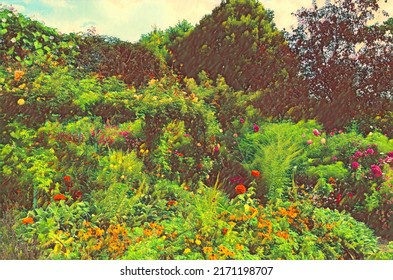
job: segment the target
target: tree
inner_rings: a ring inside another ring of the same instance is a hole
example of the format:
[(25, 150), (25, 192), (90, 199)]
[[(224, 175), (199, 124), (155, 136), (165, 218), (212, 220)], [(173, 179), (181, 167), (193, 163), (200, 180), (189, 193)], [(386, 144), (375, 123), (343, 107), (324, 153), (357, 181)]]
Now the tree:
[(152, 52), (139, 44), (135, 44), (123, 41), (115, 37), (103, 36), (92, 34), (82, 36), (78, 37), (78, 44), (80, 53), (77, 58), (76, 65), (79, 69), (90, 72), (96, 72), (105, 77), (118, 76), (126, 83), (130, 85), (134, 85), (138, 87), (146, 83), (153, 78), (163, 76), (163, 71), (162, 66), (159, 60), (154, 56)]
[(292, 79), (296, 79), (297, 72), (296, 61), (292, 55), (283, 35), (276, 27), (273, 21), (273, 12), (264, 8), (257, 0), (226, 0), (213, 10), (212, 14), (205, 16), (195, 28), (195, 29), (182, 39), (177, 41), (170, 49), (174, 66), (184, 75), (198, 80), (198, 75), (203, 69), (214, 80), (220, 75), (224, 76), (226, 83), (236, 90), (255, 91), (260, 91), (259, 99), (254, 100), (254, 105), (266, 114), (271, 115), (282, 115), (295, 103), (292, 99), (297, 96), (296, 88), (288, 88)]
[(168, 49), (177, 40), (179, 40), (185, 36), (193, 29), (193, 25), (186, 20), (182, 20), (177, 23), (174, 27), (170, 27), (164, 31), (157, 28), (147, 34), (143, 34), (140, 38), (139, 43), (151, 51), (165, 64), (170, 57)]
[(310, 9), (301, 9), (295, 14), (298, 19), (298, 26), (288, 37), (291, 48), (300, 60), (301, 74), (307, 84), (308, 100), (307, 105), (311, 107), (311, 117), (315, 117), (329, 129), (346, 125), (351, 121), (389, 113), (393, 109), (392, 98), (393, 79), (392, 72), (392, 33), (380, 28), (378, 24), (370, 26), (369, 23), (379, 9), (378, 0), (336, 0), (334, 4), (328, 3), (319, 9), (316, 4)]

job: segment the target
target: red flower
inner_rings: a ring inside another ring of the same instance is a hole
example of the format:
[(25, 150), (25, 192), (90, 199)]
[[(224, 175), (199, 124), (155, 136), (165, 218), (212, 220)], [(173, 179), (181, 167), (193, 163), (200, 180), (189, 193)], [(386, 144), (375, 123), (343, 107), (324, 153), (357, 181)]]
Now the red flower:
[(67, 175), (63, 177), (64, 181), (69, 182), (71, 181), (71, 177)]
[(228, 229), (226, 228), (224, 228), (222, 230), (221, 229), (222, 235), (226, 235), (228, 231)]
[(56, 194), (53, 198), (55, 201), (66, 200), (66, 197), (62, 194)]
[(78, 200), (82, 198), (83, 193), (82, 192), (78, 190), (79, 191), (74, 191), (72, 194), (72, 196), (74, 200)]
[(336, 200), (336, 204), (339, 205), (341, 201), (342, 197), (342, 194), (338, 194)]
[(239, 194), (244, 194), (247, 190), (245, 186), (243, 185), (237, 185), (235, 188), (236, 193)]
[(316, 129), (315, 130), (314, 128), (313, 133), (315, 136), (319, 136), (322, 134)]
[(260, 175), (260, 171), (256, 170), (252, 170), (251, 173), (252, 176), (255, 177), (259, 177)]
[(254, 123), (253, 126), (253, 128), (254, 132), (258, 132), (259, 130), (260, 129), (258, 125)]

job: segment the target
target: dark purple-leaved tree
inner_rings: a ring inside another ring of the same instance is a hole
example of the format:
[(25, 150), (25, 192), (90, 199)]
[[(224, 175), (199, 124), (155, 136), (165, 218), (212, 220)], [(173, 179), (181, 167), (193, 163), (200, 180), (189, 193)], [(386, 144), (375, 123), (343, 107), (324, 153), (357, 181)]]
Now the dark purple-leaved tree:
[(392, 33), (377, 24), (370, 24), (380, 9), (377, 0), (338, 0), (334, 1), (327, 1), (323, 7), (317, 7), (315, 0), (311, 9), (301, 9), (296, 12), (298, 26), (287, 37), (290, 47), (300, 60), (301, 74), (307, 87), (308, 97), (304, 105), (308, 108), (309, 116), (317, 119), (324, 124), (327, 129), (344, 126), (353, 120), (365, 120), (392, 114), (393, 105), (392, 42)]

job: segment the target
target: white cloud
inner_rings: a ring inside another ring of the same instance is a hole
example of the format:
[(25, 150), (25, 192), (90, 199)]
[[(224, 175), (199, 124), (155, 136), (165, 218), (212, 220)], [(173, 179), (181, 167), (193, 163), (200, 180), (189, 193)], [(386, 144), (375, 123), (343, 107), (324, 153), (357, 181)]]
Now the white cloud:
[[(70, 6), (70, 1), (62, 0), (41, 0), (41, 3), (48, 6), (56, 8), (66, 8)], [(29, 1), (31, 0), (27, 0)]]

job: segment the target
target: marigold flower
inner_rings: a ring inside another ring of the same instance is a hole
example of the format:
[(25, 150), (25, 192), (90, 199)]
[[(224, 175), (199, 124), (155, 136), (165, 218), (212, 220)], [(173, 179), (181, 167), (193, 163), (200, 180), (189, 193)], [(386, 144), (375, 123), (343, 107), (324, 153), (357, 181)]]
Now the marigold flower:
[(34, 219), (31, 217), (25, 217), (27, 218), (23, 218), (22, 221), (23, 224), (33, 224), (34, 223)]
[(244, 194), (247, 190), (245, 186), (243, 185), (237, 185), (235, 188), (236, 193), (239, 194)]
[(67, 175), (63, 177), (64, 181), (68, 182), (71, 181), (71, 177)]
[(175, 200), (170, 200), (172, 201), (168, 201), (167, 204), (168, 205), (172, 205), (176, 206), (177, 205), (177, 201)]
[(18, 99), (17, 104), (21, 106), (25, 104), (25, 100), (22, 98), (20, 99)]
[(15, 72), (14, 70), (14, 81), (16, 81), (16, 82), (20, 81), (23, 76), (24, 76), (25, 72), (20, 70), (16, 70)]
[(221, 231), (222, 235), (226, 235), (228, 231), (228, 229), (227, 228), (223, 228)]
[(186, 248), (184, 251), (184, 254), (187, 254), (191, 252), (191, 249), (190, 248)]
[(213, 249), (212, 247), (203, 247), (203, 251), (205, 254), (210, 253), (214, 250)]
[(152, 230), (148, 229), (144, 229), (143, 233), (145, 234), (143, 235), (150, 236), (152, 235)]
[(66, 200), (66, 196), (62, 194), (56, 194), (53, 198), (55, 201)]
[(331, 184), (335, 184), (335, 178), (331, 177), (328, 179), (329, 184), (330, 183)]
[(252, 176), (255, 177), (259, 177), (260, 175), (260, 171), (256, 170), (252, 170), (251, 173)]

